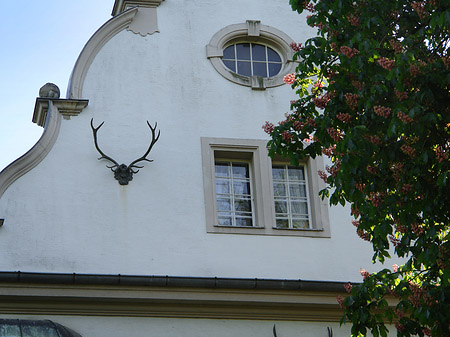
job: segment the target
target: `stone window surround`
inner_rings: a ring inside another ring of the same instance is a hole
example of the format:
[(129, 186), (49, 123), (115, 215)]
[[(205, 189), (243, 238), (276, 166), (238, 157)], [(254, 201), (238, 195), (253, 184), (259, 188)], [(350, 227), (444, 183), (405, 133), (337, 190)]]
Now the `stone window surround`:
[[(275, 213), (272, 174), (272, 161), (267, 152), (267, 140), (220, 138), (210, 138), (202, 137), (201, 139), (206, 218), (206, 229), (208, 233), (248, 234), (259, 235), (290, 236), (298, 236), (324, 238), (330, 238), (330, 230), (327, 200), (321, 200), (317, 192), (325, 187), (317, 173), (319, 169), (323, 169), (323, 160), (321, 156), (314, 159), (309, 158), (302, 163), (306, 166), (309, 192), (309, 200), (311, 212), (312, 229), (279, 229), (275, 227)], [(230, 158), (230, 156), (238, 160), (248, 160), (251, 164), (253, 190), (254, 216), (255, 220), (254, 227), (226, 227), (217, 225), (217, 213), (216, 204), (214, 164), (216, 158)], [(284, 158), (274, 158), (275, 163), (289, 163)]]
[[(264, 90), (267, 88), (279, 86), (284, 84), (283, 78), (286, 74), (294, 72), (296, 66), (293, 60), (293, 52), (289, 45), (295, 41), (278, 29), (262, 24), (256, 20), (247, 20), (246, 23), (236, 24), (230, 25), (223, 28), (214, 35), (206, 47), (206, 54), (213, 66), (222, 76), (231, 81), (240, 85), (249, 86), (253, 89), (260, 90)], [(268, 78), (257, 76), (247, 77), (231, 71), (222, 63), (223, 51), (230, 44), (240, 42), (252, 42), (266, 45), (277, 51), (280, 55), (284, 64), (281, 70), (276, 76)]]

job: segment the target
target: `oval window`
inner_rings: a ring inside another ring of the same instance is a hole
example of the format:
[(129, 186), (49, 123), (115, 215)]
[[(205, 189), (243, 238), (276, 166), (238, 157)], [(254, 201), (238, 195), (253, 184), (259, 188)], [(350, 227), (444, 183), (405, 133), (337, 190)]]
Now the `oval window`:
[(253, 43), (238, 43), (227, 46), (223, 51), (222, 61), (227, 68), (236, 73), (245, 76), (260, 76), (266, 78), (276, 76), (281, 71), (282, 65), (282, 60), (279, 54), (273, 49), (265, 45)]

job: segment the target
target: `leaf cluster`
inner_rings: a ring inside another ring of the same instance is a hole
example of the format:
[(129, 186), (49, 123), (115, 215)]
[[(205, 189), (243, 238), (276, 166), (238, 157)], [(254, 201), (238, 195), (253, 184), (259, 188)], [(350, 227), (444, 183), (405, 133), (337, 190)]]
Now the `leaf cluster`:
[[(292, 103), (286, 119), (271, 131), (270, 155), (278, 154), (289, 157), (294, 164), (303, 158), (327, 154), (333, 163), (322, 175), (328, 185), (321, 195), (329, 198), (331, 204), (343, 204), (350, 203), (358, 235), (371, 243), (374, 251), (374, 260), (384, 261), (393, 252), (406, 260), (399, 273), (385, 270), (373, 275), (346, 300), (346, 319), (353, 323), (353, 335), (364, 334), (369, 330), (375, 335), (386, 336), (384, 321), (396, 321), (399, 336), (432, 334), (436, 336), (449, 336), (450, 316), (442, 313), (442, 303), (450, 303), (450, 104), (450, 54), (450, 2), (442, 0), (412, 1), (348, 0), (289, 0), (292, 8), (300, 13), (309, 10), (308, 24), (318, 28), (317, 36), (311, 38), (293, 55), (298, 65), (292, 87), (298, 95), (298, 100)], [(409, 287), (410, 281), (427, 288), (418, 301), (412, 296), (414, 288)], [(397, 315), (387, 303), (385, 297), (395, 295), (398, 300)]]

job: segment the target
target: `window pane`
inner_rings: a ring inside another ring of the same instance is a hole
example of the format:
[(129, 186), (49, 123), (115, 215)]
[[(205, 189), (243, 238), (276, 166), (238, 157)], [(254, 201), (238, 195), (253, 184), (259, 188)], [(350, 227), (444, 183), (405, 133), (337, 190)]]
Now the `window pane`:
[(216, 179), (216, 193), (219, 194), (229, 194), (230, 192), (230, 184), (229, 180), (223, 179)]
[(236, 72), (236, 70), (235, 61), (231, 61), (223, 60), (224, 65), (228, 68), (234, 72)]
[(308, 214), (308, 212), (307, 203), (304, 201), (291, 201), (291, 212), (294, 214)]
[(247, 199), (235, 199), (235, 210), (238, 211), (247, 212), (251, 212), (251, 200)]
[(267, 48), (268, 60), (274, 62), (281, 62), (281, 58), (278, 53), (273, 50), (272, 48), (268, 47)]
[(287, 201), (283, 200), (276, 200), (275, 203), (275, 212), (278, 213), (282, 213), (286, 214), (288, 212), (287, 209)]
[(223, 59), (235, 59), (235, 56), (234, 45), (232, 45), (223, 50)]
[(295, 183), (289, 185), (290, 192), (290, 196), (293, 197), (306, 197), (306, 186), (303, 184)]
[(309, 228), (309, 221), (304, 219), (293, 219), (292, 224), (293, 222), (293, 228), (302, 228), (304, 229)]
[(257, 44), (252, 44), (252, 59), (255, 61), (266, 61), (266, 53), (265, 46)]
[(233, 182), (234, 194), (238, 194), (243, 195), (241, 194), (250, 195), (250, 183), (247, 181), (238, 181), (236, 180)]
[(289, 179), (292, 180), (305, 180), (303, 168), (290, 168), (288, 169)]
[[(294, 167), (286, 165), (273, 165), (272, 170), (274, 193), (275, 213), (276, 211), (277, 226), (287, 226), (284, 228), (309, 228), (308, 207), (308, 203), (304, 167)], [(283, 222), (280, 220), (285, 220), (286, 224)], [(282, 194), (284, 191), (285, 195)]]
[(215, 173), (216, 177), (229, 177), (230, 175), (230, 164), (228, 163), (220, 163), (216, 162), (215, 165)]
[(218, 224), (224, 226), (232, 226), (232, 223), (231, 216), (225, 217), (219, 216), (218, 219)]
[(23, 337), (59, 337), (58, 333), (56, 332), (55, 328), (47, 326), (42, 326), (38, 325), (34, 326), (28, 325), (22, 325), (22, 329), (21, 327)]
[(249, 175), (248, 164), (242, 163), (233, 163), (233, 168), (232, 170), (234, 179), (235, 178), (249, 178)]
[(280, 72), (281, 68), (282, 65), (277, 63), (269, 63), (268, 68), (269, 66), (269, 77), (272, 77), (276, 75)]
[(14, 325), (4, 324), (5, 325), (0, 325), (0, 336), (3, 337), (21, 337), (21, 334), (20, 329), (18, 325)]
[(238, 43), (240, 44), (236, 44), (237, 58), (239, 60), (250, 60), (250, 44), (248, 43)]
[(229, 198), (217, 198), (217, 205), (218, 211), (231, 211), (231, 202)]
[(238, 68), (237, 73), (245, 76), (251, 76), (251, 63), (249, 62), (239, 61), (241, 62), (237, 62), (237, 64)]
[(274, 183), (274, 195), (277, 196), (286, 196), (286, 185), (283, 183)]
[(281, 219), (277, 218), (276, 221), (276, 227), (279, 228), (289, 228), (289, 226), (288, 219)]
[(253, 74), (254, 76), (258, 76), (267, 77), (267, 68), (266, 63), (254, 62), (253, 65)]
[(285, 172), (285, 168), (282, 166), (273, 166), (272, 172), (272, 176), (274, 180), (285, 180), (286, 178)]
[(227, 162), (221, 161), (217, 161), (215, 164), (216, 176), (215, 180), (216, 186), (216, 200), (218, 224), (224, 226), (253, 226), (252, 206), (250, 172), (250, 164), (243, 162), (235, 162), (231, 161)]
[(236, 220), (236, 226), (246, 227), (250, 227), (253, 226), (252, 219), (253, 218), (241, 217), (237, 217)]

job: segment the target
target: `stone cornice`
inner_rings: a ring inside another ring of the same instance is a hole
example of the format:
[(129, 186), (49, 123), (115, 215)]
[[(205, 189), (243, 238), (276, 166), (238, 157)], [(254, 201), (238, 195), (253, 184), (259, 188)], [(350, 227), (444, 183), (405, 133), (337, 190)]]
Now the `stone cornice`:
[(127, 9), (131, 7), (143, 7), (154, 8), (159, 6), (163, 0), (116, 0), (113, 8), (112, 15), (113, 16), (115, 16), (123, 12)]
[[(88, 104), (88, 100), (59, 99), (52, 99), (51, 101), (58, 110), (61, 115), (66, 119), (70, 119), (70, 116), (75, 116), (79, 114)], [(37, 98), (33, 115), (32, 121), (40, 126), (44, 126), (50, 102), (48, 98)]]

